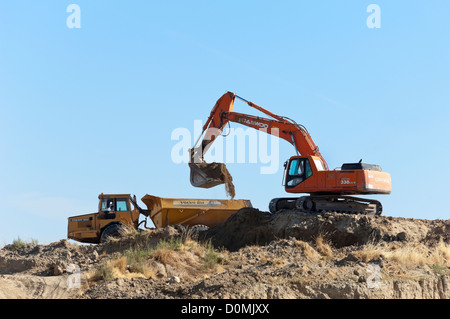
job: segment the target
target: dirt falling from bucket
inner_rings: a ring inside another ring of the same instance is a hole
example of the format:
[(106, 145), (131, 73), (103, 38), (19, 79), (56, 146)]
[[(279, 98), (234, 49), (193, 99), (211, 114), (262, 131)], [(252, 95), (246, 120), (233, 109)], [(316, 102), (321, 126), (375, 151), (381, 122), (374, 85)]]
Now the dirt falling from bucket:
[(224, 178), (225, 184), (225, 188), (228, 195), (229, 196), (230, 196), (232, 200), (235, 196), (235, 187), (233, 183), (233, 179), (231, 175), (227, 169), (225, 164), (222, 164), (221, 170), (222, 170)]
[(233, 183), (233, 179), (226, 166), (224, 163), (219, 163), (213, 162), (215, 163), (201, 163), (196, 165), (209, 177), (220, 180), (224, 182), (227, 195), (233, 199), (235, 196), (235, 187)]

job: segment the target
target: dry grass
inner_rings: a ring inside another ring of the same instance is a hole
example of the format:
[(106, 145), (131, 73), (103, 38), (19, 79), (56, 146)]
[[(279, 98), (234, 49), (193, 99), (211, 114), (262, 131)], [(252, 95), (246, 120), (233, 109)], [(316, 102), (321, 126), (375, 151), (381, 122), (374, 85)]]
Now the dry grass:
[(315, 243), (315, 244), (317, 251), (322, 255), (331, 258), (333, 258), (333, 252), (331, 247), (328, 241), (326, 241), (322, 235), (320, 235), (316, 238)]
[(113, 256), (107, 260), (98, 268), (93, 272), (88, 275), (88, 281), (92, 282), (101, 281), (110, 281), (119, 278), (132, 278), (137, 277), (159, 279), (169, 276), (169, 273), (176, 273), (179, 277), (190, 280), (200, 276), (203, 276), (209, 272), (221, 272), (220, 264), (226, 263), (226, 255), (215, 250), (211, 243), (200, 243), (185, 236), (162, 240), (154, 247), (150, 247), (143, 245), (125, 251), (121, 254)]
[(303, 241), (297, 240), (296, 242), (296, 246), (300, 247), (302, 251), (302, 254), (307, 258), (314, 261), (317, 261), (321, 259), (321, 255), (308, 243)]
[(415, 243), (399, 244), (395, 243), (383, 244), (370, 244), (363, 246), (361, 250), (355, 251), (351, 253), (354, 256), (359, 260), (366, 262), (381, 257), (395, 262), (401, 265), (412, 267), (426, 265), (435, 265), (450, 266), (450, 245), (442, 241), (434, 246), (430, 247), (420, 243)]
[(127, 271), (127, 265), (125, 257), (121, 257), (116, 259), (111, 259), (106, 262), (94, 271), (87, 274), (87, 278), (88, 282), (94, 282), (102, 280), (106, 282), (119, 278), (129, 278), (127, 279), (138, 277), (146, 277), (142, 272), (138, 273)]

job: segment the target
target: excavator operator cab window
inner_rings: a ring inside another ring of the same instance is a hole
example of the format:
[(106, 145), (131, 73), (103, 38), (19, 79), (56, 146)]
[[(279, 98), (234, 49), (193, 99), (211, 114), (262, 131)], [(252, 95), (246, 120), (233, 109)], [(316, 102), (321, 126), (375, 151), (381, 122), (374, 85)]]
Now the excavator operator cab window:
[(286, 187), (294, 187), (296, 186), (311, 176), (312, 176), (312, 170), (308, 158), (298, 158), (291, 160), (286, 177)]

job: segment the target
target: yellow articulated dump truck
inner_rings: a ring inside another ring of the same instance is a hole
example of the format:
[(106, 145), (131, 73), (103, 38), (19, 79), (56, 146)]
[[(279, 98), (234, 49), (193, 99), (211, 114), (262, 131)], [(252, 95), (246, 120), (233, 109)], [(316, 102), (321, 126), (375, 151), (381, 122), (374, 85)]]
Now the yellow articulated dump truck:
[[(142, 223), (146, 229), (147, 217), (150, 217), (156, 228), (163, 228), (168, 226), (181, 225), (191, 227), (199, 225), (209, 227), (219, 224), (242, 208), (252, 206), (249, 200), (194, 199), (162, 198), (150, 195), (146, 195), (141, 199), (148, 209), (143, 209), (137, 204), (136, 197), (129, 194), (103, 194), (98, 195), (99, 201), (98, 212), (68, 217), (68, 238), (85, 243), (103, 243), (111, 237), (119, 237), (131, 230), (139, 230)], [(139, 222), (140, 215), (146, 218)]]

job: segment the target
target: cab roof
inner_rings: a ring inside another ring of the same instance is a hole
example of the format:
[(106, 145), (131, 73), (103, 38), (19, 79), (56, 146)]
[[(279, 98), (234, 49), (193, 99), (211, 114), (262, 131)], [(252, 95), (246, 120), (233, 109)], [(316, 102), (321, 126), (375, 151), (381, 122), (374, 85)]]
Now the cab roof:
[(105, 194), (101, 193), (98, 197), (99, 199), (104, 198), (121, 198), (125, 197), (128, 198), (132, 195), (128, 194)]

